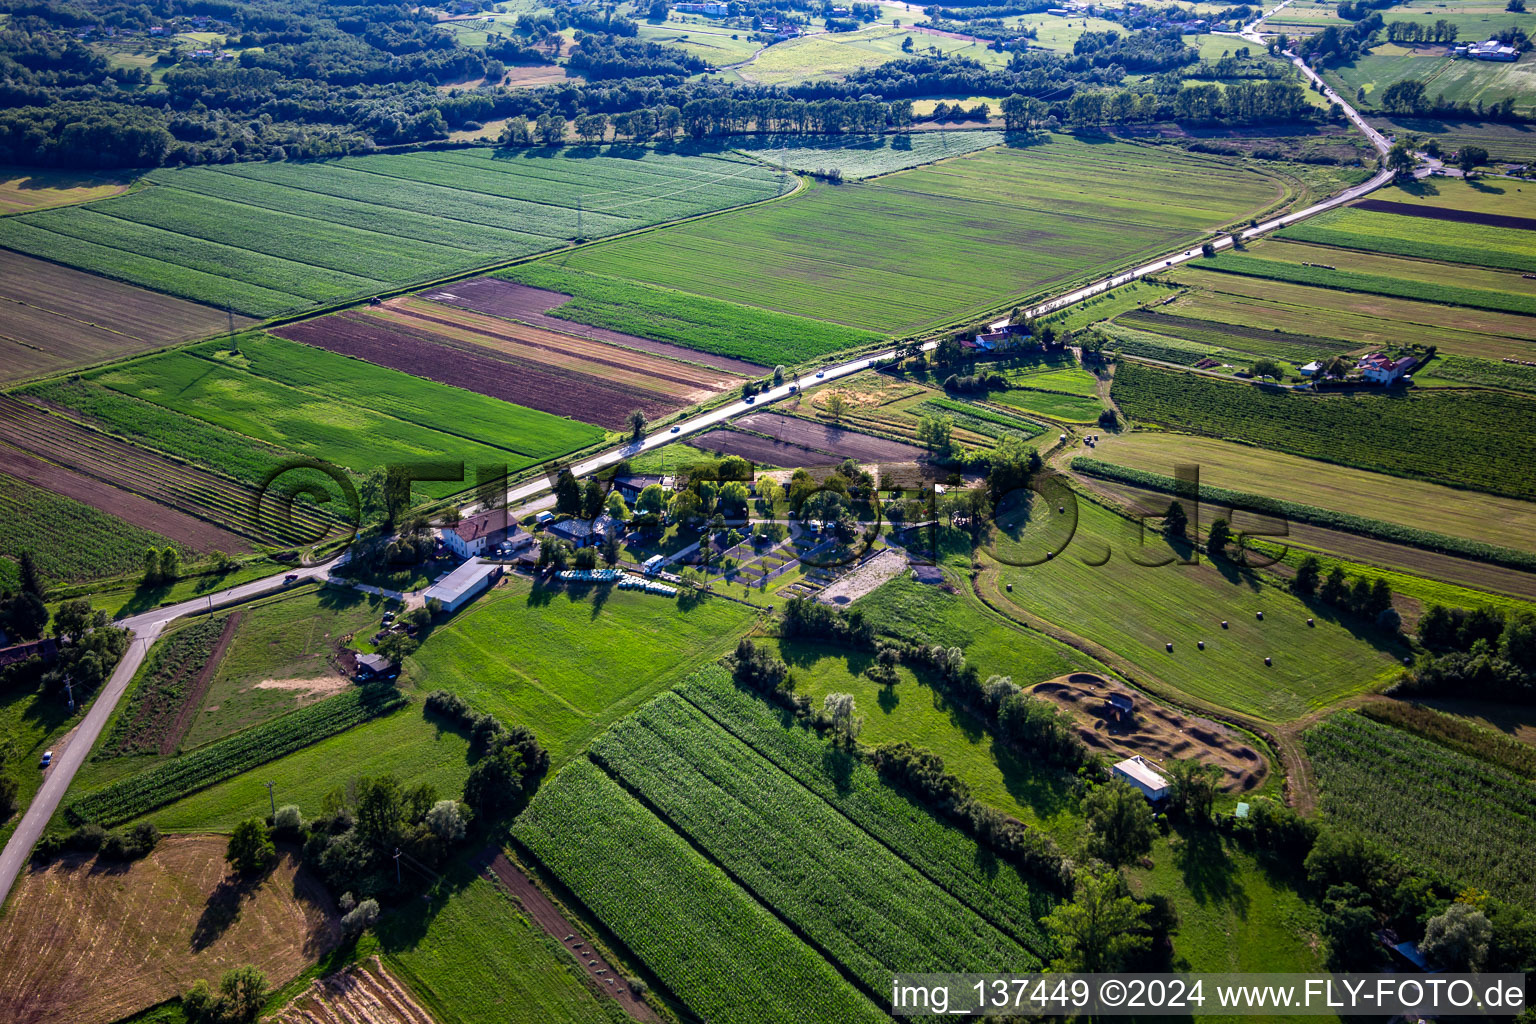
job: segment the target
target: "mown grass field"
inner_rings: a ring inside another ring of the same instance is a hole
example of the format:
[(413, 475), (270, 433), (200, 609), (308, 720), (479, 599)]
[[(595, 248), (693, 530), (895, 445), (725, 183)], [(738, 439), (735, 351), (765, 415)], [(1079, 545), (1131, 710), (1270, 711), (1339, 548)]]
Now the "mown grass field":
[(1528, 232), (1517, 228), (1478, 226), (1475, 235), (1469, 233), (1465, 224), (1348, 207), (1328, 212), (1277, 232), (1278, 237), (1334, 246), (1402, 256), (1526, 272), (1536, 271), (1536, 252), (1532, 251)]
[[(285, 340), (260, 336), (241, 339), (239, 353), (231, 353), (227, 341), (163, 354), (93, 372), (87, 379), (111, 390), (206, 423), (225, 432), (274, 446), (267, 466), (277, 464), (279, 451), (295, 452), (340, 465), (361, 475), (390, 464), (420, 462), (435, 458), (476, 465), (507, 465), (512, 471), (603, 439), (598, 427), (517, 406)], [(467, 487), (467, 480), (418, 484), (422, 491), (438, 497)], [(236, 476), (217, 454), (197, 460)], [(177, 454), (191, 454), (165, 445), (159, 432), (152, 432), (150, 442)]]
[(772, 165), (805, 172), (835, 168), (841, 170), (845, 181), (864, 179), (964, 155), (1003, 144), (1003, 132), (987, 130), (967, 131), (938, 131), (866, 136), (854, 135), (815, 136), (757, 135), (743, 137), (734, 147)]
[(0, 214), (13, 214), (92, 201), (119, 194), (131, 185), (136, 176), (133, 172), (96, 172), (77, 170), (53, 170), (0, 166)]
[(1006, 55), (989, 50), (981, 43), (914, 31), (906, 26), (878, 25), (846, 33), (820, 33), (795, 38), (769, 47), (755, 59), (737, 70), (745, 81), (765, 85), (787, 85), (800, 82), (835, 81), (860, 68), (875, 67), (906, 57), (901, 48), (904, 39), (911, 37), (914, 49), (922, 54), (935, 47), (945, 54), (957, 54), (980, 62), (989, 68), (1006, 65)]
[(379, 930), (379, 940), (389, 966), (438, 1019), (473, 1024), (541, 1024), (548, 1021), (588, 1024), (629, 1021), (616, 1002), (595, 996), (579, 976), (571, 954), (558, 951), (554, 941), (496, 883), (485, 877), (458, 879), (448, 898), (428, 908), (414, 904), (388, 917)]
[(1126, 362), (1118, 367), (1111, 395), (1128, 418), (1221, 438), (1235, 438), (1283, 451), (1350, 466), (1521, 499), (1536, 498), (1536, 485), (1528, 471), (1536, 443), (1536, 401), (1500, 392), (1432, 390), (1405, 394), (1365, 393), (1341, 395), (1301, 394)]
[(46, 583), (72, 583), (109, 578), (143, 570), (145, 550), (176, 547), (184, 557), (189, 552), (160, 535), (140, 528), (90, 506), (40, 488), (0, 472), (0, 557), (0, 590), (20, 585), (16, 560), (23, 551), (30, 551)]
[(143, 818), (168, 831), (227, 831), (246, 818), (270, 812), (266, 781), (273, 781), (277, 804), (297, 804), (307, 817), (318, 814), (326, 794), (358, 777), (392, 774), (407, 785), (430, 784), (442, 798), (460, 794), (469, 769), (467, 737), (424, 718), (419, 704), (412, 704), (385, 717), (324, 740), (146, 814)]
[(640, 282), (879, 332), (902, 333), (969, 317), (1047, 288), (1089, 277), (1269, 206), (1285, 194), (1278, 180), (1223, 159), (1094, 139), (1057, 135), (1028, 148), (993, 150), (859, 184), (819, 187), (794, 200), (742, 215), (728, 214), (668, 230), (592, 247), (558, 261), (569, 269)]
[(356, 296), (557, 247), (576, 237), (578, 200), (583, 204), (582, 229), (588, 238), (777, 195), (779, 183), (772, 171), (737, 157), (666, 154), (647, 149), (643, 158), (568, 155), (564, 150), (495, 151), (473, 150), (348, 158), (322, 163), (278, 163), (157, 170), (147, 177), (153, 187), (93, 204), (3, 219), (0, 244), (108, 277), (259, 317)]
[[(1446, 102), (1493, 106), (1508, 97), (1515, 98), (1517, 111), (1531, 109), (1531, 86), (1536, 77), (1536, 60), (1527, 55), (1512, 63), (1473, 60), (1444, 55), (1444, 47), (1436, 46), (1399, 53), (1371, 53), (1336, 69), (1332, 76), (1347, 86), (1349, 96), (1363, 88), (1366, 103), (1379, 107), (1385, 91), (1397, 82), (1411, 79), (1423, 81), (1430, 100), (1443, 95)], [(1495, 16), (1472, 17), (1427, 13), (1421, 19), (1399, 18), (1394, 10), (1392, 21), (1417, 20), (1430, 25), (1443, 18), (1458, 24), (1462, 31), (1458, 41), (1476, 42), (1490, 37), (1492, 31), (1507, 29), (1516, 17), (1527, 21), (1528, 30), (1532, 24), (1525, 15), (1505, 15), (1502, 22)]]
[(558, 765), (576, 755), (602, 729), (698, 667), (728, 652), (756, 619), (754, 610), (732, 602), (710, 598), (694, 605), (680, 605), (676, 600), (608, 587), (536, 588), (522, 579), (512, 578), (437, 629), (405, 664), (410, 681), (426, 690), (441, 688), (459, 693), (481, 710), (532, 729)]
[(885, 1016), (830, 965), (717, 867), (694, 849), (588, 759), (573, 762), (543, 786), (528, 809), (515, 822), (513, 833), (696, 1016), (718, 1022), (758, 1022), (765, 1018), (794, 1024), (879, 1021)]
[(1370, 119), (1382, 130), (1390, 134), (1413, 133), (1425, 138), (1434, 137), (1448, 150), (1454, 150), (1465, 144), (1477, 145), (1487, 149), (1493, 158), (1525, 163), (1536, 159), (1536, 129), (1528, 125), (1486, 121), (1444, 121), (1436, 119), (1395, 117)]
[[(1008, 752), (967, 712), (953, 705), (924, 678), (906, 667), (898, 668), (900, 683), (887, 689), (863, 673), (874, 661), (867, 655), (831, 645), (786, 639), (776, 644), (780, 656), (792, 669), (799, 693), (809, 695), (817, 706), (828, 693), (851, 693), (865, 722), (860, 741), (872, 745), (903, 740), (942, 756), (947, 770), (962, 780), (977, 799), (1025, 822), (1048, 830), (1062, 839), (1081, 825), (1069, 800), (1070, 789), (1059, 772)], [(1015, 676), (1012, 681), (1025, 688), (1046, 677)]]
[(331, 665), (331, 658), (344, 637), (358, 631), (366, 639), (378, 625), (383, 608), (396, 606), (379, 597), (337, 587), (328, 587), (311, 592), (243, 606), (242, 615), (185, 736), (184, 747), (196, 747), (351, 686)]
[(1321, 813), (1336, 824), (1360, 831), (1416, 867), (1455, 885), (1476, 885), (1528, 905), (1536, 904), (1536, 884), (1528, 868), (1528, 852), (1536, 837), (1536, 799), (1528, 780), (1411, 734), (1345, 711), (1309, 729), (1303, 738), (1321, 791)]
[(1352, 513), (1416, 528), (1527, 550), (1536, 550), (1536, 504), (1389, 475), (1362, 471), (1331, 463), (1209, 437), (1153, 431), (1136, 431), (1104, 436), (1094, 454), (1105, 461), (1171, 476), (1176, 465), (1198, 465), (1201, 483)]
[[(1157, 520), (1141, 539), (1136, 524), (1080, 497), (1074, 517), (1036, 498), (1025, 517), (1023, 505), (1005, 507), (987, 555), (993, 565), (980, 584), (988, 599), (1001, 607), (1041, 618), (1107, 649), (1146, 675), (1214, 704), (1273, 721), (1292, 720), (1385, 678), (1404, 648), (1361, 621), (1342, 617), (1324, 606), (1307, 606), (1284, 590), (1228, 563), (1177, 564), (1180, 553), (1154, 532)], [(1043, 554), (1062, 548), (1050, 561)]]

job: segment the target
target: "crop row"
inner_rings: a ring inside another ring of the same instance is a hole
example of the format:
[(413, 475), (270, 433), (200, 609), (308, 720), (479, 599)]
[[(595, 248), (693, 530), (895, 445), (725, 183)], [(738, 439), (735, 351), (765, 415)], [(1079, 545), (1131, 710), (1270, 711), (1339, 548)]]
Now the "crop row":
[(994, 437), (999, 436), (996, 428), (1005, 428), (1008, 432), (1019, 434), (1026, 438), (1032, 438), (1044, 432), (1044, 428), (1035, 422), (988, 409), (976, 404), (948, 398), (934, 397), (923, 401), (922, 406), (939, 413), (954, 416), (958, 424)]
[[(0, 472), (0, 550), (15, 556), (30, 550), (45, 581), (72, 583), (137, 572), (144, 567), (144, 552), (149, 548), (179, 547), (183, 556), (189, 552), (165, 538), (69, 498)], [(4, 577), (0, 575), (0, 590), (5, 589)]]
[(584, 757), (573, 762), (543, 788), (513, 826), (513, 836), (559, 877), (563, 884), (699, 1018), (722, 1024), (742, 1024), (768, 1020), (790, 1024), (881, 1021), (885, 1017), (785, 926)]
[(1510, 894), (1520, 902), (1536, 904), (1536, 878), (1530, 870), (1530, 851), (1536, 843), (1536, 793), (1529, 781), (1455, 751), (1347, 711), (1336, 715), (1306, 731), (1304, 742), (1321, 790), (1321, 810), (1334, 823), (1364, 833), (1407, 861), (1456, 885), (1472, 885)]
[(1441, 261), (1524, 271), (1536, 271), (1536, 250), (1531, 245), (1528, 230), (1479, 226), (1474, 229), (1452, 222), (1348, 208), (1331, 212), (1279, 231), (1278, 237), (1320, 244)]
[(877, 333), (688, 293), (540, 263), (520, 267), (500, 275), (511, 280), (572, 295), (572, 300), (549, 313), (553, 316), (771, 366), (777, 363), (793, 364), (881, 340)]
[(93, 822), (111, 828), (174, 801), (403, 706), (408, 699), (388, 686), (374, 686), (350, 690), (202, 747), (90, 793), (68, 805), (65, 816), (75, 824)]
[(1363, 394), (1315, 395), (1238, 383), (1128, 362), (1118, 367), (1111, 395), (1128, 417), (1222, 438), (1238, 438), (1291, 453), (1390, 474), (1425, 479), (1516, 498), (1536, 498), (1536, 480), (1528, 470), (1536, 458), (1536, 401), (1494, 392), (1411, 392), (1407, 395)]
[(997, 861), (966, 835), (880, 780), (876, 772), (861, 760), (833, 751), (814, 733), (796, 725), (786, 726), (760, 701), (736, 689), (728, 673), (716, 666), (697, 672), (678, 689), (679, 694), (721, 726), (943, 888), (1044, 959), (1049, 947), (1036, 921), (1050, 909), (1051, 901), (1045, 891), (1010, 865)]
[(900, 971), (1008, 971), (1038, 968), (1037, 960), (858, 827), (680, 698), (667, 693), (617, 724), (595, 743), (589, 755), (724, 868), (731, 876), (864, 982), (868, 991), (883, 992), (891, 974)]
[(1125, 314), (1116, 319), (1113, 326), (1125, 325), (1199, 344), (1235, 350), (1253, 355), (1266, 356), (1302, 363), (1321, 356), (1335, 354), (1359, 347), (1359, 343), (1311, 335), (1287, 333), (1275, 328), (1261, 328), (1215, 320), (1150, 311), (1138, 311)]
[[(1202, 501), (1282, 519), (1307, 523), (1371, 538), (1536, 573), (1536, 554), (1464, 538), (1446, 535), (1367, 517), (1261, 495), (1202, 484), (1199, 497)], [(1171, 494), (1180, 493), (1178, 483), (1171, 477), (1083, 457), (1075, 457), (1070, 464), (1073, 472)]]
[(1430, 375), (1451, 380), (1536, 394), (1536, 366), (1517, 364), (1465, 356), (1447, 355), (1433, 363), (1429, 370)]
[(137, 754), (160, 753), (162, 742), (175, 725), (193, 683), (210, 657), (228, 618), (208, 616), (196, 620), (158, 642), (140, 671), (127, 701), (115, 720), (112, 730), (94, 756), (98, 759)]
[(1332, 270), (1306, 264), (1264, 259), (1248, 255), (1228, 252), (1200, 266), (1206, 270), (1370, 294), (1376, 294), (1474, 308), (1524, 314), (1536, 314), (1536, 296), (1493, 290), (1427, 282), (1345, 270)]

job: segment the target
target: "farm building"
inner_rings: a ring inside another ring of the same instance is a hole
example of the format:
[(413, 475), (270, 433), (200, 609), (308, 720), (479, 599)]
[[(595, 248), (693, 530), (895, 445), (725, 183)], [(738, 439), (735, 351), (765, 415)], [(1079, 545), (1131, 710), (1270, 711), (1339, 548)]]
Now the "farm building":
[[(0, 648), (0, 668), (36, 657), (40, 658), (45, 663), (50, 663), (57, 659), (58, 649), (56, 640), (52, 638), (44, 638), (38, 640)], [(0, 631), (0, 638), (4, 637), (4, 633)], [(0, 644), (5, 641), (0, 639)]]
[(721, 2), (681, 2), (673, 4), (673, 10), (682, 13), (693, 13), (713, 17), (725, 17), (729, 14), (728, 4)]
[(646, 487), (656, 485), (668, 491), (673, 487), (673, 478), (651, 474), (625, 474), (616, 476), (612, 480), (613, 488), (628, 502), (632, 504)]
[(484, 562), (475, 558), (466, 562), (424, 592), (424, 599), (440, 601), (443, 611), (450, 613), (456, 612), (481, 592), (487, 589), (501, 577), (503, 570), (502, 566)]
[(1139, 754), (1114, 765), (1111, 769), (1112, 776), (1123, 779), (1141, 790), (1148, 800), (1155, 802), (1165, 799), (1169, 793), (1170, 781), (1154, 768)]
[(395, 670), (393, 663), (384, 655), (363, 653), (355, 656), (356, 671), (356, 678), (360, 681), (365, 681), (389, 677)]
[(1361, 358), (1357, 365), (1365, 379), (1382, 384), (1391, 384), (1404, 377), (1417, 361), (1412, 356), (1404, 356), (1394, 360), (1383, 353), (1378, 352), (1369, 354)]
[(574, 518), (564, 520), (550, 525), (547, 529), (552, 536), (568, 542), (578, 548), (597, 543), (604, 537), (622, 531), (622, 524), (606, 514), (602, 514), (590, 521)]
[(439, 536), (445, 546), (464, 559), (484, 554), (490, 550), (509, 543), (518, 551), (533, 544), (532, 536), (510, 521), (505, 510), (495, 509), (465, 518), (455, 526), (438, 530)]
[(1299, 374), (1306, 377), (1310, 377), (1315, 375), (1321, 370), (1322, 366), (1320, 361), (1315, 360), (1298, 368)]
[(1459, 56), (1464, 55), (1473, 59), (1482, 60), (1512, 62), (1518, 60), (1519, 52), (1515, 47), (1505, 45), (1494, 39), (1490, 39), (1485, 41), (1456, 47), (1454, 52)]

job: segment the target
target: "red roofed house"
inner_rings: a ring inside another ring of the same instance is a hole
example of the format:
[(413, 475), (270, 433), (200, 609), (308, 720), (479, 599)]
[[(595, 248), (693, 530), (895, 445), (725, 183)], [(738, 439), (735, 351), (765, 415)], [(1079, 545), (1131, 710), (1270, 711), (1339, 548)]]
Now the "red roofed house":
[(495, 509), (464, 518), (457, 526), (441, 529), (439, 534), (445, 546), (463, 558), (469, 558), (484, 554), (506, 541), (516, 546), (526, 546), (532, 543), (532, 536), (510, 521), (506, 510)]
[(1365, 379), (1382, 384), (1392, 384), (1407, 374), (1417, 361), (1414, 357), (1404, 356), (1394, 360), (1380, 352), (1366, 355), (1359, 360), (1358, 367)]

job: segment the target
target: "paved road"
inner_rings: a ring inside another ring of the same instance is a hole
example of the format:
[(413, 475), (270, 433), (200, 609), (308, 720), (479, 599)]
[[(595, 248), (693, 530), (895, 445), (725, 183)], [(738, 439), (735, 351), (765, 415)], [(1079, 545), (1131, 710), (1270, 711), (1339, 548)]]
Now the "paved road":
[[(119, 622), (133, 634), (130, 648), (106, 682), (67, 745), (45, 775), (43, 783), (0, 856), (0, 903), (6, 897), (84, 760), (90, 754), (100, 734), (155, 639), (175, 619), (281, 590), (287, 586), (284, 573), (175, 605), (155, 609)], [(294, 571), (303, 579), (323, 579), (341, 558), (322, 565)]]
[[(133, 633), (132, 646), (101, 691), (67, 747), (50, 770), (17, 829), (0, 854), (0, 903), (7, 896), (33, 848), (140, 664), (150, 643), (176, 618), (208, 610), (211, 600), (207, 596), (180, 604), (156, 609), (120, 622)], [(791, 396), (801, 388), (852, 376), (898, 353), (893, 349), (838, 364), (762, 392), (753, 399), (730, 402), (667, 429), (584, 460), (570, 468), (577, 477), (589, 475), (631, 457), (720, 426), (734, 418)], [(1040, 316), (1146, 276), (1201, 257), (1200, 247), (1169, 255), (1077, 289), (1028, 309), (1029, 316)], [(1364, 183), (1303, 210), (1269, 220), (1240, 232), (1245, 241), (1352, 201), (1391, 181), (1391, 172), (1383, 170)], [(211, 606), (235, 603), (284, 588), (284, 573), (212, 595)], [(1391, 145), (1294, 55), (1289, 54), (1303, 73), (1320, 84), (1329, 100), (1340, 103), (1349, 118), (1383, 154)], [(516, 507), (534, 499), (549, 487), (547, 480), (538, 477), (508, 491), (508, 505)], [(303, 578), (324, 579), (345, 556), (325, 564), (296, 571)], [(1255, 22), (1246, 28), (1243, 37), (1260, 43)], [(1232, 239), (1224, 237), (1212, 243), (1218, 250), (1231, 247)]]

